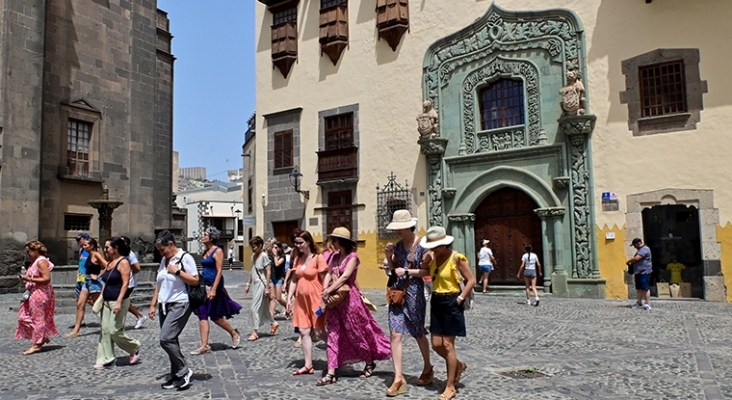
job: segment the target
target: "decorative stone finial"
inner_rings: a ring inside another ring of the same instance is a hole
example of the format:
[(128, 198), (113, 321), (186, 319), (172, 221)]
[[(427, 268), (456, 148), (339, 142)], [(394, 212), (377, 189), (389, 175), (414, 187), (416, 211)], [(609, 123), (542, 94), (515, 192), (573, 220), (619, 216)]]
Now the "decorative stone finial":
[(425, 100), (423, 103), (423, 113), (419, 114), (417, 118), (418, 126), (418, 131), (420, 134), (420, 138), (434, 138), (439, 136), (438, 112), (434, 109), (430, 100)]
[(580, 115), (585, 115), (585, 100), (584, 95), (585, 89), (579, 78), (577, 70), (571, 69), (566, 71), (567, 85), (558, 91), (564, 100), (560, 103), (563, 111), (561, 116)]
[(105, 183), (103, 186), (103, 192), (102, 199), (105, 200), (109, 200), (109, 189), (107, 185)]

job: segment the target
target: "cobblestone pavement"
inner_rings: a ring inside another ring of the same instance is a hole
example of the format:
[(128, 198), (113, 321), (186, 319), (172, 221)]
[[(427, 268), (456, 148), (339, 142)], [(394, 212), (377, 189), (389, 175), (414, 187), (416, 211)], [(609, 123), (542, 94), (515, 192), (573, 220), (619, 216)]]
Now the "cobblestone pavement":
[[(543, 298), (540, 307), (524, 306), (521, 298), (477, 294), (477, 307), (467, 314), (468, 337), (457, 339), (458, 356), (469, 365), (459, 388), (458, 399), (713, 399), (732, 398), (732, 305), (697, 301), (657, 301), (651, 311), (629, 309), (627, 301), (577, 300)], [(130, 335), (142, 341), (142, 364), (125, 366), (125, 355), (117, 348), (120, 366), (106, 371), (93, 371), (98, 331), (94, 326), (82, 330), (83, 336), (75, 339), (54, 338), (43, 352), (29, 356), (20, 355), (30, 343), (14, 340), (16, 312), (7, 310), (20, 295), (2, 295), (0, 299), (0, 353), (3, 366), (0, 370), (0, 399), (175, 399), (381, 399), (392, 379), (391, 362), (379, 362), (374, 376), (368, 379), (358, 379), (362, 364), (340, 370), (341, 379), (334, 385), (316, 388), (315, 382), (326, 365), (323, 342), (314, 349), (316, 375), (293, 377), (291, 371), (302, 364), (301, 350), (293, 347), (296, 337), (288, 321), (284, 321), (277, 335), (252, 342), (243, 341), (239, 350), (228, 349), (229, 337), (219, 327), (212, 326), (212, 342), (216, 351), (202, 356), (186, 356), (194, 373), (194, 385), (186, 392), (166, 391), (159, 387), (168, 368), (168, 360), (156, 341), (159, 331), (156, 322), (147, 322), (143, 329), (129, 331)], [(249, 299), (243, 295), (244, 272), (226, 271), (227, 286), (232, 296), (242, 302), (246, 312), (232, 320), (245, 339), (249, 334)], [(409, 386), (405, 399), (436, 399), (443, 389), (446, 367), (436, 354), (432, 353), (437, 380), (428, 387)], [(405, 340), (405, 371), (409, 382), (413, 384), (421, 371), (421, 360), (415, 340)], [(199, 346), (197, 321), (193, 317), (180, 339), (185, 354)], [(368, 291), (366, 295), (380, 307), (376, 315), (382, 327), (388, 330), (382, 291)], [(532, 368), (549, 376), (533, 379), (516, 379), (499, 373)], [(73, 315), (56, 315), (60, 333), (65, 333), (73, 319)], [(88, 312), (86, 321), (95, 322), (97, 317)], [(128, 325), (135, 325), (130, 315)]]

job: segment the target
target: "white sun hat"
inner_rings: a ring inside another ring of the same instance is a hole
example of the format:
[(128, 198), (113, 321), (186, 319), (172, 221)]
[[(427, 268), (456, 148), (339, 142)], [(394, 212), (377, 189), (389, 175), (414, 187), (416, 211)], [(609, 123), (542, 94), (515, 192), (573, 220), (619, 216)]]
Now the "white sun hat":
[(425, 237), (422, 238), (420, 242), (420, 246), (426, 249), (432, 249), (439, 246), (444, 245), (448, 245), (452, 244), (454, 240), (454, 236), (447, 235), (444, 227), (437, 226), (433, 226), (428, 229)]
[(386, 229), (391, 230), (409, 229), (417, 225), (417, 222), (415, 218), (413, 218), (408, 210), (398, 210), (394, 212), (392, 220), (387, 226)]

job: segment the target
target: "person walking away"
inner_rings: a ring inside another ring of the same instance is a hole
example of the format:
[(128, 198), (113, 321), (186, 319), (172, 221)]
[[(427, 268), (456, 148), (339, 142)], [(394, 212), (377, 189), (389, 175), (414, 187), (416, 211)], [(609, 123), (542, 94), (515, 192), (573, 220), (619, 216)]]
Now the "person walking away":
[(278, 302), (283, 308), (286, 308), (286, 302), (282, 295), (285, 278), (286, 258), (283, 248), (284, 244), (277, 242), (272, 247), (273, 266), (271, 276), (271, 287), (270, 312), (274, 318), (277, 313), (276, 310)]
[(233, 246), (230, 246), (229, 250), (228, 248), (228, 269), (231, 270), (232, 270), (233, 264), (235, 260), (234, 257), (234, 251)]
[(277, 329), (278, 323), (274, 321), (269, 309), (269, 282), (271, 278), (270, 259), (266, 252), (263, 250), (264, 242), (260, 236), (254, 236), (249, 243), (253, 251), (252, 258), (252, 269), (244, 293), (248, 294), (251, 287), (252, 295), (251, 309), (253, 322), (253, 330), (247, 341), (255, 341), (259, 339), (258, 330), (269, 323), (271, 336), (275, 334)]
[(482, 239), (482, 246), (478, 254), (478, 263), (480, 271), (481, 271), (482, 293), (487, 293), (488, 291), (489, 277), (491, 273), (496, 262), (490, 247), (490, 240), (486, 239)]
[(539, 306), (539, 301), (540, 301), (536, 285), (537, 285), (537, 276), (542, 277), (541, 265), (536, 254), (532, 252), (532, 245), (524, 245), (525, 252), (522, 256), (522, 262), (517, 275), (518, 280), (523, 275), (525, 285), (526, 301), (526, 305), (531, 305), (530, 295), (530, 291), (533, 291), (535, 298), (534, 306)]
[[(79, 247), (78, 253), (79, 261), (78, 260), (77, 278), (75, 288), (75, 298), (77, 301), (77, 309), (76, 314), (77, 318), (81, 318), (78, 323), (80, 328), (87, 327), (83, 320), (85, 312), (86, 300), (79, 305), (79, 299), (82, 291), (85, 285), (86, 275), (85, 263), (89, 255), (87, 251), (83, 249), (82, 240), (89, 240), (90, 238), (89, 233), (81, 233), (75, 237), (78, 248)], [(75, 329), (76, 323), (68, 327), (68, 329)]]
[(84, 285), (77, 301), (77, 307), (75, 324), (71, 332), (62, 336), (65, 338), (75, 338), (79, 336), (81, 324), (84, 318), (86, 303), (93, 305), (102, 292), (103, 282), (100, 278), (101, 271), (107, 268), (107, 261), (100, 252), (98, 242), (92, 238), (86, 239), (82, 238), (81, 241), (82, 248), (87, 252), (88, 256), (84, 264), (86, 273)]
[(336, 227), (328, 238), (334, 249), (329, 266), (330, 273), (324, 278), (322, 298), (325, 303), (335, 295), (342, 286), (347, 284), (350, 288), (344, 299), (326, 312), (328, 370), (326, 375), (316, 383), (317, 387), (337, 382), (336, 369), (343, 365), (363, 361), (367, 364), (359, 377), (368, 378), (373, 374), (377, 360), (388, 360), (391, 356), (390, 343), (363, 300), (356, 284), (358, 269), (360, 261), (356, 252), (356, 242), (351, 237), (350, 231), (344, 227)]
[(404, 300), (402, 304), (388, 304), (388, 311), (392, 358), (394, 371), (394, 379), (392, 384), (386, 391), (387, 396), (392, 397), (405, 393), (407, 384), (403, 372), (403, 348), (402, 339), (404, 335), (415, 338), (423, 359), (423, 371), (415, 383), (419, 386), (425, 386), (430, 384), (434, 377), (434, 369), (430, 360), (430, 348), (425, 325), (426, 313), (426, 298), (424, 294), (424, 281), (421, 277), (429, 275), (428, 265), (423, 266), (421, 261), (427, 251), (419, 245), (421, 238), (415, 234), (417, 221), (412, 218), (409, 210), (399, 210), (394, 212), (392, 221), (387, 225), (387, 229), (395, 232), (400, 239), (395, 245), (386, 247), (385, 254), (388, 269), (396, 279), (390, 284), (392, 289), (403, 291)]
[(223, 265), (223, 250), (215, 245), (220, 236), (220, 231), (214, 227), (208, 227), (201, 238), (206, 250), (201, 260), (202, 270), (201, 276), (208, 293), (205, 303), (192, 312), (198, 316), (201, 346), (197, 349), (190, 352), (194, 355), (202, 354), (211, 351), (209, 340), (210, 326), (209, 319), (228, 333), (231, 337), (233, 349), (239, 348), (240, 335), (238, 330), (233, 328), (228, 320), (240, 312), (242, 306), (231, 299), (224, 286)]
[(646, 310), (651, 310), (650, 301), (650, 279), (652, 271), (652, 258), (650, 249), (643, 242), (640, 238), (634, 238), (631, 244), (636, 250), (636, 254), (625, 263), (629, 266), (629, 271), (633, 273), (637, 294), (637, 302), (630, 307), (634, 308), (642, 308)]
[[(131, 269), (131, 273), (128, 290), (129, 290), (129, 297), (137, 286), (135, 275), (140, 272), (141, 268), (137, 256), (131, 249), (131, 242), (130, 237), (122, 236), (120, 237), (130, 249), (129, 257), (127, 255), (127, 259), (130, 264)], [(137, 308), (130, 302), (129, 311), (136, 319), (136, 323), (133, 329), (140, 329), (148, 317), (141, 314)]]
[(47, 248), (39, 241), (31, 241), (25, 244), (25, 250), (32, 263), (25, 274), (21, 274), (20, 279), (25, 282), (25, 288), (29, 296), (22, 301), (18, 314), (18, 325), (14, 336), (16, 340), (25, 339), (31, 340), (31, 347), (24, 351), (23, 355), (29, 355), (41, 351), (42, 347), (50, 341), (50, 337), (58, 335), (54, 319), (55, 313), (55, 296), (51, 281), (51, 270), (55, 267), (47, 257)]
[(200, 282), (195, 261), (191, 255), (176, 247), (174, 234), (166, 230), (159, 233), (155, 241), (155, 247), (163, 257), (157, 273), (156, 284), (150, 306), (148, 315), (151, 320), (155, 319), (156, 311), (160, 316), (160, 345), (167, 354), (170, 361), (170, 375), (168, 380), (160, 386), (164, 389), (176, 389), (183, 390), (190, 387), (193, 371), (188, 367), (180, 348), (178, 339), (184, 328), (192, 312), (188, 298), (187, 285), (196, 286)]
[[(433, 257), (430, 262), (430, 272), (432, 276), (433, 288), (430, 311), (430, 332), (432, 336), (432, 348), (446, 361), (447, 379), (443, 393), (439, 396), (439, 400), (451, 400), (457, 395), (456, 387), (459, 383), (463, 373), (467, 368), (467, 364), (459, 360), (456, 353), (455, 344), (456, 337), (466, 337), (466, 330), (463, 303), (475, 286), (476, 282), (467, 259), (464, 255), (452, 250), (453, 237), (447, 234), (443, 227), (435, 226), (429, 228), (425, 237), (421, 239), (420, 244), (423, 248), (431, 250)], [(464, 286), (461, 290), (460, 281), (464, 281)]]
[(298, 251), (297, 256), (292, 262), (292, 280), (288, 292), (287, 311), (293, 313), (293, 325), (299, 333), (304, 362), (304, 366), (294, 371), (293, 375), (313, 374), (312, 348), (313, 344), (311, 331), (318, 337), (325, 338), (324, 331), (325, 319), (322, 313), (315, 313), (326, 308), (322, 298), (323, 294), (323, 283), (329, 268), (314, 242), (311, 233), (301, 229), (294, 240), (294, 246)]
[(95, 369), (102, 369), (113, 366), (116, 361), (114, 349), (114, 343), (129, 354), (129, 365), (138, 364), (140, 358), (139, 354), (140, 342), (127, 336), (124, 330), (125, 318), (129, 308), (129, 281), (131, 274), (131, 269), (128, 258), (130, 250), (122, 238), (111, 238), (105, 242), (104, 251), (110, 261), (100, 277), (104, 284), (102, 291), (103, 305), (101, 312), (102, 319), (99, 343), (98, 343)]

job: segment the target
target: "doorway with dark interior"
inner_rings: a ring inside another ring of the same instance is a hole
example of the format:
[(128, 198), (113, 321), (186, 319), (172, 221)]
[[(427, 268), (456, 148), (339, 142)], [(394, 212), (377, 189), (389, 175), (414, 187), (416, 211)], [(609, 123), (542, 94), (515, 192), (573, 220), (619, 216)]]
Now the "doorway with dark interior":
[(532, 245), (533, 251), (544, 264), (541, 229), (541, 221), (534, 211), (538, 206), (535, 201), (524, 192), (515, 188), (506, 187), (490, 193), (475, 210), (476, 219), (475, 224), (475, 246), (476, 252), (480, 248), (482, 239), (489, 239), (491, 249), (498, 263), (490, 274), (490, 285), (505, 286), (523, 285), (523, 280), (516, 277), (521, 264), (521, 259), (526, 244)]
[(653, 272), (651, 278), (651, 287), (652, 295), (658, 296), (656, 283), (663, 282), (680, 285), (680, 296), (685, 297), (704, 298), (704, 268), (702, 258), (700, 235), (699, 213), (697, 207), (675, 204), (673, 205), (661, 205), (648, 208), (642, 210), (644, 241), (651, 251), (653, 266)]

